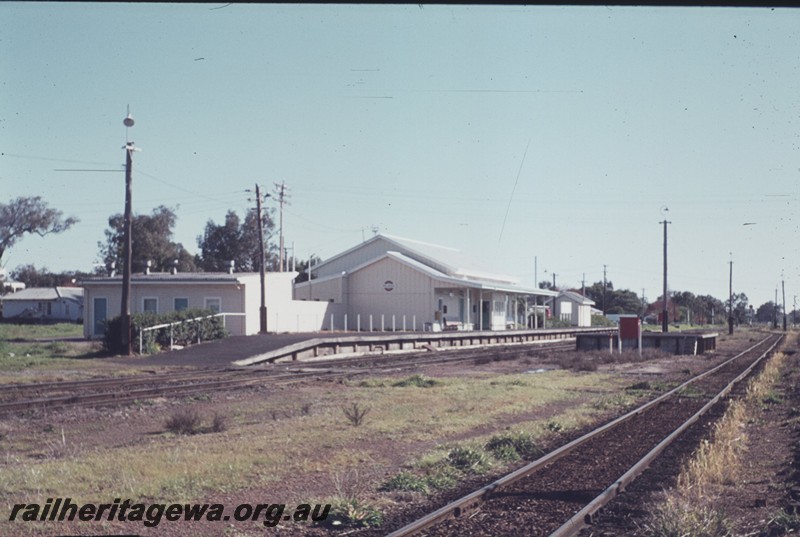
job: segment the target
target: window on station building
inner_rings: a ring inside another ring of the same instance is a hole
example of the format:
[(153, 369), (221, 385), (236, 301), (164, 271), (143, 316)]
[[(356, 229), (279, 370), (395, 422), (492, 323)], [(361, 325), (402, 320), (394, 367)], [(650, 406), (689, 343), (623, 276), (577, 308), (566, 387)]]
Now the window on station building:
[(221, 299), (216, 297), (208, 297), (204, 299), (204, 305), (205, 309), (209, 309), (215, 313), (219, 313), (221, 310)]
[(158, 299), (154, 297), (144, 297), (142, 304), (143, 304), (142, 311), (147, 312), (158, 313)]
[(174, 298), (174, 311), (180, 311), (187, 310), (188, 308), (188, 298)]

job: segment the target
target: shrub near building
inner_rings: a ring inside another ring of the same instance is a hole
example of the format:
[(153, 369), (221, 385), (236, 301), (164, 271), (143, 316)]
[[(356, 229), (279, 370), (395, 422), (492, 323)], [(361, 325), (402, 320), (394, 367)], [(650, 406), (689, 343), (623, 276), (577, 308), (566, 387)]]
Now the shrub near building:
[[(165, 348), (169, 348), (170, 344), (187, 346), (200, 340), (212, 340), (225, 338), (227, 334), (220, 317), (209, 317), (214, 313), (210, 310), (200, 309), (188, 309), (188, 310), (169, 312), (158, 314), (148, 312), (131, 314), (132, 335), (131, 340), (134, 348), (138, 350), (139, 338), (142, 332), (142, 348), (141, 353), (145, 354), (157, 352)], [(122, 352), (120, 341), (121, 320), (119, 316), (107, 321), (103, 344), (104, 350), (114, 354)], [(154, 326), (175, 323), (172, 328), (172, 339), (169, 328), (148, 331), (143, 333), (142, 329)], [(200, 317), (200, 320), (189, 321)]]

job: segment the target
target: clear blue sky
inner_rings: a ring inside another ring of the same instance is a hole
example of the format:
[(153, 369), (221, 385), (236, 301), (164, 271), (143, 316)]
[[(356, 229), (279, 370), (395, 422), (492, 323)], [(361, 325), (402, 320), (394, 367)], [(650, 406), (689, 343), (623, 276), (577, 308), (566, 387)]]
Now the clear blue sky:
[(11, 3), (0, 3), (0, 182), (3, 203), (21, 195), (38, 195), (81, 222), (62, 236), (23, 238), (2, 260), (9, 270), (27, 262), (53, 270), (91, 270), (110, 214), (123, 212), (124, 173), (55, 170), (62, 169), (122, 169), (126, 132), (122, 123), (128, 103), (136, 122), (129, 136), (141, 149), (134, 161), (134, 211), (146, 214), (161, 203), (177, 210), (175, 238), (193, 253), (208, 218), (220, 223), (230, 208), (242, 215), (251, 204), (244, 189), (285, 181), (292, 195), (285, 217), (285, 239), (299, 257), (329, 257), (371, 236), (373, 225), (390, 234), (452, 246), (532, 285), (536, 256), (539, 280), (556, 278), (559, 286), (601, 281), (606, 264), (610, 281), (653, 299), (660, 294), (662, 273), (662, 207), (668, 207), (670, 289), (727, 297), (730, 252), (734, 261), (734, 291), (746, 293), (755, 306), (772, 299), (784, 273), (788, 305), (800, 291), (799, 205), (800, 201), (800, 10), (788, 9), (658, 7), (185, 4)]

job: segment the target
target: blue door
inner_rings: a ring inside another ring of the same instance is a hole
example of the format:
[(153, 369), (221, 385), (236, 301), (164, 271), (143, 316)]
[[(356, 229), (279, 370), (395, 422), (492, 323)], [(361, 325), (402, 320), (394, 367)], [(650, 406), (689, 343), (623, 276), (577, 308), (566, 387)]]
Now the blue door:
[(104, 336), (106, 331), (107, 309), (107, 299), (105, 298), (95, 297), (93, 301), (93, 321), (94, 325), (93, 332), (94, 336)]

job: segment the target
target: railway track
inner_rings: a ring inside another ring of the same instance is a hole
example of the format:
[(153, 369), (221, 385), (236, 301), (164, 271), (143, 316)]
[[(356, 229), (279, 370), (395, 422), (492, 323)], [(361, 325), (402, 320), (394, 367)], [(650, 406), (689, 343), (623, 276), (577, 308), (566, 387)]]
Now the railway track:
[(97, 406), (126, 404), (159, 397), (178, 397), (218, 391), (290, 383), (316, 378), (327, 379), (393, 370), (405, 370), (440, 364), (454, 364), (479, 360), (496, 361), (516, 358), (527, 349), (550, 353), (574, 350), (574, 345), (561, 340), (552, 344), (518, 345), (488, 349), (455, 348), (432, 353), (418, 353), (403, 355), (390, 354), (333, 359), (321, 359), (305, 362), (282, 363), (244, 368), (227, 368), (134, 375), (126, 377), (40, 383), (14, 384), (3, 386), (0, 390), (0, 416), (27, 411), (75, 406)]
[(391, 532), (389, 537), (466, 535), (475, 536), (537, 536), (570, 537), (578, 534), (601, 508), (618, 494), (662, 452), (705, 413), (720, 401), (754, 371), (777, 345), (783, 336), (769, 335), (749, 348), (655, 399), (495, 481)]

